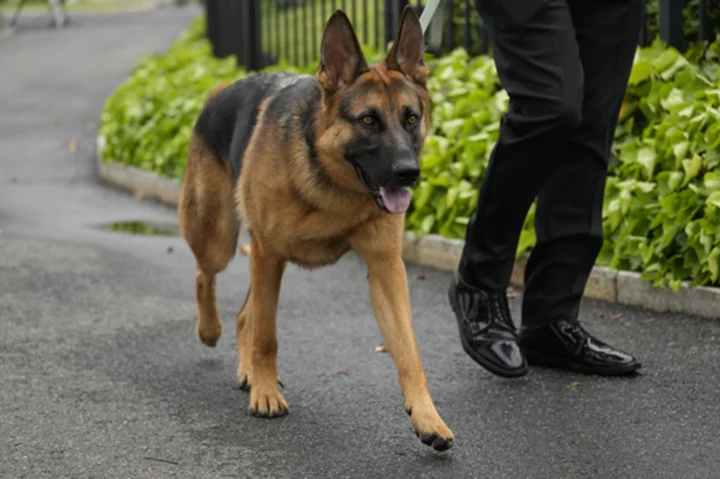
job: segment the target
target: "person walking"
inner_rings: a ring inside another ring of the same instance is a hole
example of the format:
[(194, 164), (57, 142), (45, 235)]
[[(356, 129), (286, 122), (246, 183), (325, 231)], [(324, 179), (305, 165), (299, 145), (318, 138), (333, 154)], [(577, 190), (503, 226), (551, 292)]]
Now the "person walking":
[[(639, 37), (643, 17), (642, 0), (474, 0), (488, 32), (499, 78), (509, 97), (509, 107), (501, 122), (500, 130), (479, 195), (478, 206), (470, 218), (461, 259), (447, 293), (458, 322), (462, 346), (468, 355), (483, 367), (500, 376), (517, 377), (526, 374), (530, 364), (590, 374), (616, 375), (634, 372), (642, 366), (634, 356), (618, 350), (589, 334), (577, 320), (585, 285), (603, 243), (602, 208), (611, 145)], [(520, 233), (531, 204), (537, 198), (535, 224), (537, 241), (526, 265), (521, 327), (518, 333), (511, 319), (506, 293), (514, 263)]]

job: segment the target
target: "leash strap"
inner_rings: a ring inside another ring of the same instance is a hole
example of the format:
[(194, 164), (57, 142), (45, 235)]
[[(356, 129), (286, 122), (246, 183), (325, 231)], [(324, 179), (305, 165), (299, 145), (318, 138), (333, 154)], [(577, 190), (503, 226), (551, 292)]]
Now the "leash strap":
[(421, 24), (423, 34), (425, 34), (432, 18), (437, 10), (440, 4), (444, 0), (429, 0), (425, 6), (419, 20)]

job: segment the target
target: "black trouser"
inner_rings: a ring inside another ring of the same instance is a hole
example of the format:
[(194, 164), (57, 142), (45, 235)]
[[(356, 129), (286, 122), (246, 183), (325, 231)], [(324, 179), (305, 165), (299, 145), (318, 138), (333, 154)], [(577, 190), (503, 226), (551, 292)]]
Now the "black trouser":
[(470, 218), (459, 273), (468, 284), (488, 290), (504, 290), (509, 284), (520, 233), (531, 203), (537, 198), (535, 225), (537, 242), (526, 267), (523, 306), (523, 326), (532, 328), (560, 318), (575, 320), (587, 280), (603, 242), (602, 209), (610, 148), (638, 39), (642, 17), (642, 0), (475, 0), (488, 30), (499, 77), (510, 98), (508, 111), (502, 120), (499, 137), (480, 191), (478, 207)]

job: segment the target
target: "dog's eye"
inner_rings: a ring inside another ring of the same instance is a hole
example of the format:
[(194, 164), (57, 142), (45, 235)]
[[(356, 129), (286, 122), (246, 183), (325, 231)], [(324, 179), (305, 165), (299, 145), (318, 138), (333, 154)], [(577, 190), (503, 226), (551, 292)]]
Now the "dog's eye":
[(409, 115), (406, 121), (408, 125), (412, 125), (410, 126), (417, 124), (418, 118), (416, 115)]
[(375, 109), (369, 109), (360, 115), (357, 119), (362, 125), (365, 128), (370, 131), (382, 131), (385, 125), (384, 124), (382, 118)]

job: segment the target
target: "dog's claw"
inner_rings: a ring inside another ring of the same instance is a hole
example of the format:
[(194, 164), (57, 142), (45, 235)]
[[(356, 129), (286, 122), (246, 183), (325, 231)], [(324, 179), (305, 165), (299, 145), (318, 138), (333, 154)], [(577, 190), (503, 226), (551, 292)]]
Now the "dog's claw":
[(247, 391), (251, 390), (250, 389), (250, 385), (247, 377), (240, 382), (238, 386), (240, 390)]
[(437, 438), (432, 442), (432, 447), (437, 451), (445, 451), (449, 449), (453, 446), (453, 439), (449, 439)]
[(284, 416), (289, 413), (289, 409), (285, 400), (279, 392), (258, 393), (256, 390), (251, 393), (251, 403), (249, 409), (250, 414), (257, 417), (268, 418), (275, 418)]
[[(251, 385), (248, 377), (245, 377), (239, 382), (238, 387), (241, 390), (246, 391), (250, 391), (251, 389)], [(285, 389), (285, 387), (283, 383), (279, 380), (278, 379), (278, 384), (281, 388)]]
[(416, 431), (416, 436), (419, 437), (422, 443), (429, 446), (438, 451), (444, 451), (449, 449), (453, 446), (454, 438), (446, 438), (440, 437), (435, 431), (431, 434), (427, 435), (421, 435)]
[(413, 408), (413, 404), (406, 405), (406, 411), (411, 417), (411, 421), (415, 434), (423, 444), (430, 446), (437, 451), (444, 451), (449, 449), (453, 446), (454, 440), (454, 436), (452, 432), (436, 414), (427, 414), (422, 408)]
[(289, 410), (285, 408), (281, 408), (275, 411), (271, 410), (265, 411), (255, 408), (249, 410), (252, 416), (263, 418), (275, 418), (282, 417), (288, 414)]
[(437, 437), (437, 433), (432, 433), (431, 435), (427, 436), (420, 436), (420, 439), (423, 444), (428, 445), (432, 445), (435, 440)]

